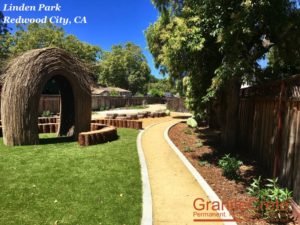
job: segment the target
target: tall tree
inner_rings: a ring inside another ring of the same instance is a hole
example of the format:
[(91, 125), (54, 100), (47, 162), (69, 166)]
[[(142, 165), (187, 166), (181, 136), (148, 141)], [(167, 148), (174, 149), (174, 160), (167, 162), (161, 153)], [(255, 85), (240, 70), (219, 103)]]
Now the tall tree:
[(107, 86), (115, 86), (130, 90), (135, 94), (138, 92), (141, 93), (145, 93), (146, 89), (145, 86), (148, 82), (150, 78), (150, 69), (147, 63), (146, 57), (144, 56), (140, 47), (132, 43), (128, 43), (124, 46), (120, 45), (113, 46), (111, 52), (104, 52), (103, 56), (99, 64), (99, 80), (100, 84)]
[(7, 24), (4, 23), (4, 16), (2, 12), (0, 10), (0, 74), (4, 65), (4, 61), (8, 58), (9, 54), (8, 46), (7, 43), (7, 39), (8, 39), (10, 34), (9, 33), (9, 27), (8, 29)]
[[(97, 79), (97, 61), (101, 56), (102, 52), (100, 48), (81, 41), (73, 35), (67, 35), (63, 29), (49, 22), (45, 24), (41, 24), (35, 23), (27, 25), (17, 25), (16, 31), (13, 35), (8, 33), (6, 25), (0, 25), (1, 37), (0, 35), (1, 52), (0, 54), (1, 62), (7, 61), (8, 59), (26, 51), (33, 49), (49, 47), (56, 47), (61, 48), (67, 51), (82, 60), (85, 61), (90, 68), (95, 80)], [(59, 91), (55, 84), (51, 79), (45, 86), (44, 93), (58, 94)], [(0, 15), (0, 22), (1, 20), (1, 14)], [(0, 65), (0, 71), (1, 69), (1, 63)]]
[(67, 35), (63, 28), (57, 26), (49, 22), (45, 24), (32, 23), (26, 26), (20, 25), (17, 26), (17, 30), (10, 40), (10, 51), (12, 56), (16, 55), (23, 52), (33, 49), (48, 47), (56, 47), (64, 49), (72, 54), (85, 61), (89, 63), (95, 63), (101, 55), (101, 50), (98, 46), (94, 46), (87, 43), (81, 41), (73, 35)]
[(201, 109), (206, 102), (217, 96), (221, 97), (222, 107), (222, 135), (223, 143), (229, 147), (233, 147), (236, 143), (237, 131), (237, 121), (239, 101), (239, 92), (242, 81), (250, 80), (257, 74), (261, 74), (257, 61), (270, 51), (271, 47), (280, 44), (290, 34), (295, 26), (292, 15), (296, 8), (294, 3), (287, 0), (235, 0), (231, 1), (215, 0), (153, 0), (161, 14), (157, 22), (149, 27), (146, 34), (149, 48), (156, 60), (157, 66), (177, 79), (184, 79), (187, 90), (187, 101), (190, 108), (197, 112)]

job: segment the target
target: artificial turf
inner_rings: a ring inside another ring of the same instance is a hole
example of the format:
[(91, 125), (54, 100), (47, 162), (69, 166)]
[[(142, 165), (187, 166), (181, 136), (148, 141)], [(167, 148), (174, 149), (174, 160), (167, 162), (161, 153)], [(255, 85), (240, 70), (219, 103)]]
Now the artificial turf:
[(119, 139), (114, 142), (82, 148), (75, 142), (66, 142), (49, 139), (49, 135), (42, 135), (42, 144), (34, 146), (5, 147), (1, 138), (0, 148), (0, 224), (7, 225), (101, 225), (136, 225), (140, 223), (142, 200), (140, 169), (136, 145), (136, 139), (138, 131), (130, 129), (118, 129)]

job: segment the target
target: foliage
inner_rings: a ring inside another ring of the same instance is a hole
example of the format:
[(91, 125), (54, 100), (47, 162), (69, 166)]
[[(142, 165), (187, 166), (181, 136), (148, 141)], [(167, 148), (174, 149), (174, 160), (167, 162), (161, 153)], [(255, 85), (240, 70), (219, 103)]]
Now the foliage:
[(5, 49), (7, 49), (7, 53), (5, 56), (5, 60), (16, 56), (26, 51), (34, 49), (49, 47), (57, 47), (63, 49), (71, 54), (84, 61), (88, 64), (90, 68), (92, 73), (96, 76), (96, 61), (101, 58), (102, 50), (98, 46), (94, 46), (87, 43), (83, 42), (78, 39), (73, 35), (67, 35), (63, 28), (57, 26), (49, 22), (45, 24), (41, 24), (35, 23), (24, 25), (18, 24), (16, 27), (16, 32), (13, 34), (7, 34), (5, 41), (3, 44)]
[(187, 124), (189, 127), (196, 128), (198, 127), (198, 125), (197, 121), (193, 118), (189, 118), (187, 121)]
[(0, 50), (1, 48), (0, 55), (0, 74), (4, 66), (4, 60), (8, 58), (9, 54), (9, 51), (7, 43), (7, 38), (8, 38), (10, 34), (9, 33), (9, 27), (8, 29), (7, 24), (4, 24), (4, 17), (2, 12), (0, 10)]
[(156, 88), (151, 88), (150, 90), (149, 88), (148, 95), (150, 95), (152, 97), (164, 97), (164, 93), (165, 95), (164, 91)]
[(190, 128), (186, 128), (185, 130), (184, 128), (184, 133), (188, 135), (192, 135), (193, 133), (193, 132)]
[(176, 94), (176, 90), (174, 87), (174, 85), (170, 79), (164, 78), (166, 79), (157, 79), (153, 80), (147, 85), (148, 89), (148, 94), (152, 96), (159, 97), (163, 97), (167, 91), (168, 92), (174, 94)]
[(101, 50), (99, 47), (88, 44), (83, 42), (79, 40), (73, 35), (67, 35), (63, 29), (49, 22), (45, 24), (32, 23), (26, 26), (22, 25), (18, 25), (15, 34), (11, 36), (10, 43), (10, 51), (13, 56), (26, 51), (33, 49), (48, 47), (56, 47), (61, 48), (76, 56), (82, 60), (90, 63), (94, 63), (101, 55)]
[(226, 154), (225, 156), (221, 158), (218, 162), (218, 164), (223, 170), (223, 175), (230, 179), (234, 179), (238, 177), (239, 175), (239, 168), (242, 164), (242, 161), (239, 160), (234, 157), (231, 157), (230, 154)]
[(166, 110), (166, 112), (165, 110), (166, 116), (170, 116), (171, 114), (170, 110)]
[(272, 75), (273, 78), (283, 77), (299, 73), (300, 69), (300, 42), (299, 38), (300, 32), (300, 11), (292, 12), (293, 19), (293, 23), (289, 24), (289, 34), (282, 40), (272, 47), (270, 52), (267, 54), (268, 62), (269, 67), (267, 68), (266, 72)]
[(200, 148), (204, 146), (203, 142), (201, 140), (197, 140), (196, 145), (197, 148)]
[[(289, 57), (281, 57), (284, 53), (294, 56), (290, 64), (297, 64), (299, 60), (297, 55), (300, 48), (298, 39), (299, 27), (295, 17), (299, 10), (295, 6), (295, 2), (288, 0), (237, 0), (231, 1), (213, 0), (152, 0), (160, 13), (159, 19), (147, 29), (146, 34), (149, 49), (154, 57), (156, 65), (162, 72), (168, 74), (180, 84), (183, 84), (183, 91), (186, 97), (186, 104), (195, 114), (205, 111), (208, 102), (218, 99), (222, 104), (222, 109), (220, 113), (223, 117), (221, 126), (222, 130), (222, 139), (225, 145), (231, 146), (235, 144), (237, 133), (237, 119), (240, 86), (244, 82), (252, 82), (259, 81), (261, 77), (266, 75), (259, 66), (258, 61), (271, 51), (272, 47), (278, 46), (280, 54), (274, 54), (275, 62), (282, 58), (286, 59), (281, 63), (274, 63), (274, 70), (279, 71), (275, 66), (281, 67), (288, 61)], [(296, 50), (291, 53), (287, 47), (293, 46)], [(299, 68), (295, 65), (293, 73)]]
[(188, 153), (196, 151), (194, 149), (188, 146), (185, 146), (184, 148), (184, 152), (188, 152)]
[(141, 216), (142, 192), (139, 161), (136, 149), (136, 139), (138, 131), (131, 129), (118, 129), (119, 140), (109, 143), (87, 147), (83, 150), (76, 142), (70, 142), (66, 139), (53, 138), (53, 134), (41, 135), (41, 145), (29, 146), (21, 146), (13, 148), (7, 147), (0, 143), (0, 185), (1, 189), (0, 198), (1, 224), (11, 225), (22, 224), (52, 224), (70, 224), (82, 225), (93, 224), (139, 224)]
[(150, 78), (150, 69), (140, 47), (130, 42), (125, 45), (126, 46), (118, 45), (113, 46), (111, 52), (104, 52), (102, 59), (99, 63), (99, 81), (102, 85), (107, 86), (114, 86), (130, 90), (134, 94), (138, 92), (141, 93), (146, 93), (146, 85)]
[(290, 221), (291, 217), (290, 203), (289, 202), (292, 196), (292, 192), (285, 188), (280, 188), (278, 184), (278, 178), (274, 179), (267, 179), (267, 183), (264, 185), (262, 185), (261, 177), (257, 178), (259, 179), (254, 179), (251, 185), (248, 189), (248, 193), (252, 196), (256, 198), (256, 201), (254, 202), (254, 206), (258, 213), (259, 213), (264, 217), (272, 222), (286, 222)]
[[(182, 13), (182, 16), (175, 16), (167, 14), (162, 15), (157, 22), (149, 27), (146, 33), (149, 48), (154, 57), (157, 67), (159, 67), (162, 73), (168, 73), (172, 79), (176, 80), (176, 88), (181, 95), (186, 95), (189, 108), (195, 111), (201, 110), (201, 96), (205, 95), (205, 91), (210, 85), (210, 80), (209, 78), (212, 74), (207, 77), (203, 76), (208, 72), (210, 63), (215, 61), (209, 57), (207, 53), (200, 51), (204, 48), (205, 42), (200, 25), (200, 17), (193, 12), (189, 8), (185, 8)], [(207, 68), (205, 73), (200, 70), (201, 66)]]
[(53, 113), (51, 111), (47, 110), (45, 111), (43, 111), (41, 115), (43, 117), (49, 117), (53, 116)]
[(109, 96), (120, 96), (120, 93), (119, 92), (115, 90), (111, 90), (109, 93)]

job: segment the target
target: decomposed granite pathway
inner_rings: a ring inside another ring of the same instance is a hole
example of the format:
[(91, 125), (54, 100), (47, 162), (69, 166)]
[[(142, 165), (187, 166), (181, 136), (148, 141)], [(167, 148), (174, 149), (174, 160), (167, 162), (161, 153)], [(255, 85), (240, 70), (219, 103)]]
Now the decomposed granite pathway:
[[(167, 128), (179, 121), (175, 119), (171, 119), (152, 126), (145, 130), (142, 137), (142, 146), (147, 165), (151, 188), (153, 209), (153, 225), (195, 225), (199, 224), (212, 225), (224, 224), (221, 222), (195, 222), (194, 219), (220, 219), (220, 217), (196, 217), (194, 214), (195, 210), (193, 204), (195, 199), (201, 198), (206, 202), (205, 203), (210, 201), (206, 194), (192, 174), (189, 171), (164, 138), (164, 133)], [(213, 210), (206, 211), (205, 209), (204, 213), (211, 213)]]

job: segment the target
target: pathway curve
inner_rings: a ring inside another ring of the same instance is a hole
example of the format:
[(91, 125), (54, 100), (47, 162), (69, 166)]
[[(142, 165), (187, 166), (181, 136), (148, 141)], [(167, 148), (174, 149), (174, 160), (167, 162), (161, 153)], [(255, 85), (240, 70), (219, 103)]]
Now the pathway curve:
[[(164, 138), (164, 133), (167, 128), (180, 121), (176, 119), (169, 119), (146, 129), (142, 137), (142, 145), (147, 165), (151, 188), (153, 205), (153, 225), (195, 225), (193, 213), (194, 213), (193, 203), (195, 199), (200, 197), (210, 202), (206, 194), (176, 154), (170, 147)], [(201, 222), (200, 224), (215, 225), (224, 223), (210, 222)]]

